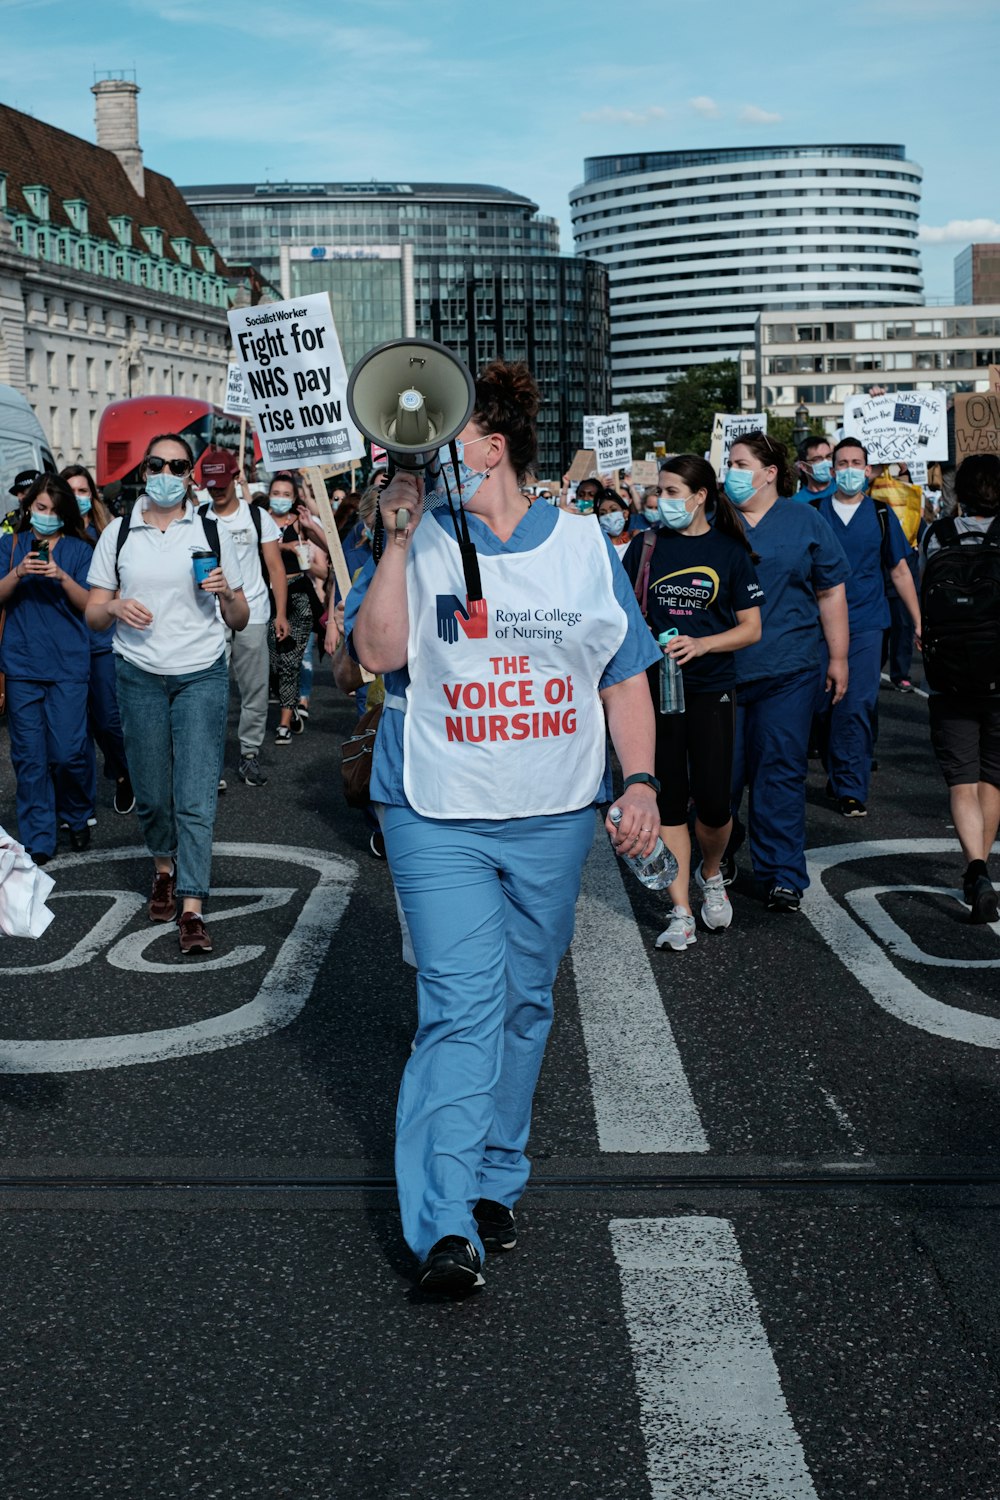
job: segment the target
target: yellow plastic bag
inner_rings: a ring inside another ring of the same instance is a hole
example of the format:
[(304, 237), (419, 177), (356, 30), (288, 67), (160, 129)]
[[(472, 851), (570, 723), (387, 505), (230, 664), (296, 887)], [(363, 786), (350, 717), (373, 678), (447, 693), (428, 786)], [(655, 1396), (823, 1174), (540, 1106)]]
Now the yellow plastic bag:
[(893, 509), (910, 547), (916, 546), (923, 506), (923, 492), (921, 486), (903, 481), (886, 472), (872, 481), (871, 493), (874, 498), (882, 500)]

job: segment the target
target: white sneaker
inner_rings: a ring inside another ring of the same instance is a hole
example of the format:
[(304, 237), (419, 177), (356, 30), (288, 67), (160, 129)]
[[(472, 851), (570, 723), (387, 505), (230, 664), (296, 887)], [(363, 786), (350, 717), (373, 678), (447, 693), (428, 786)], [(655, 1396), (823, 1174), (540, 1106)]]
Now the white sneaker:
[(674, 906), (669, 926), (657, 937), (655, 946), (659, 949), (667, 946), (676, 951), (683, 951), (697, 941), (695, 920), (692, 914), (680, 906)]
[(703, 903), (701, 909), (702, 920), (706, 928), (713, 931), (726, 929), (730, 926), (733, 918), (733, 910), (724, 883), (724, 878), (721, 872), (710, 878), (704, 877), (702, 865), (700, 863), (695, 872), (696, 882), (703, 895)]

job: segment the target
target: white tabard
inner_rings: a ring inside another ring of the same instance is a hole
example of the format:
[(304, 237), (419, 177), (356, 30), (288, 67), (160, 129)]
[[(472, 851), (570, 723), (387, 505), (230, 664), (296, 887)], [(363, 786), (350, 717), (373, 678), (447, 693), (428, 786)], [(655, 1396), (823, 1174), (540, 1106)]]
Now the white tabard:
[(614, 596), (611, 560), (600, 528), (591, 520), (561, 514), (552, 533), (534, 550), (479, 557), (484, 599), (477, 607), (468, 605), (458, 544), (434, 518), (425, 518), (415, 532), (407, 563), (409, 685), (404, 723), (404, 790), (412, 808), (432, 818), (501, 819), (559, 813), (587, 806), (598, 793), (605, 766), (605, 720), (597, 684), (625, 637), (628, 618)]

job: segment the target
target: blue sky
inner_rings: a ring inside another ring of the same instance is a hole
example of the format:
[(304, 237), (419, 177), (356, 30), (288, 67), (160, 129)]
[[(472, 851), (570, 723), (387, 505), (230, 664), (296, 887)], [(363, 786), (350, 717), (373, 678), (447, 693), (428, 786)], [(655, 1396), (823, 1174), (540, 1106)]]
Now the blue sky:
[(504, 0), (231, 0), (0, 0), (0, 100), (76, 133), (93, 137), (92, 69), (135, 68), (140, 86), (140, 128), (146, 163), (181, 183), (299, 179), (462, 180), (494, 183), (531, 196), (562, 224), (563, 250), (572, 251), (566, 194), (582, 177), (584, 156), (625, 151), (801, 142), (899, 142), (924, 169), (923, 246), (927, 298), (951, 298), (953, 256), (971, 239), (1000, 239), (995, 127), (1000, 26), (999, 0), (841, 0), (826, 6), (798, 0)]

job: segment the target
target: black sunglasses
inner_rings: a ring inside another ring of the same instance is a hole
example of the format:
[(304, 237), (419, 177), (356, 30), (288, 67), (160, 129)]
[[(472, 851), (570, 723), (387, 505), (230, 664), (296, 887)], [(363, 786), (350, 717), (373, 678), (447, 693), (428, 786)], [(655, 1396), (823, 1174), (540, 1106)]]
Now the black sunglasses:
[(157, 456), (148, 456), (145, 461), (147, 470), (153, 474), (159, 474), (167, 467), (173, 476), (181, 477), (191, 472), (192, 464), (188, 459), (167, 459)]

